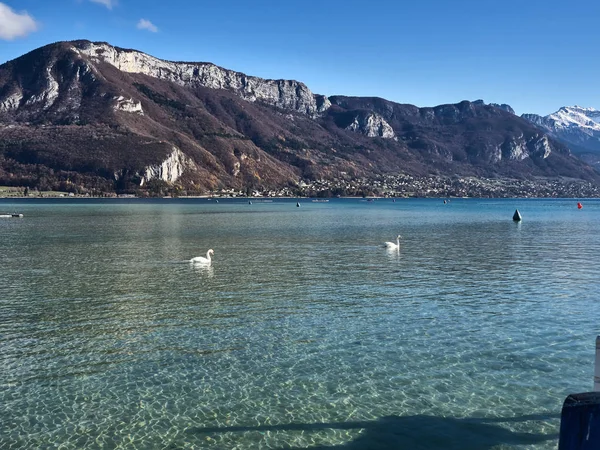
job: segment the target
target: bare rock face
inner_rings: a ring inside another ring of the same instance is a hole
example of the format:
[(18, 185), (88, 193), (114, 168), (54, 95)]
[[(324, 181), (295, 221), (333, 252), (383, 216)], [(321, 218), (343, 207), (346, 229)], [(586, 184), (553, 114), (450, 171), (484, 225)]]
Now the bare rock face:
[(526, 138), (522, 134), (514, 138), (507, 140), (502, 147), (498, 158), (498, 162), (502, 159), (513, 161), (522, 161), (527, 158), (547, 159), (552, 152), (547, 136), (539, 134)]
[(541, 136), (534, 138), (532, 143), (533, 145), (533, 150), (532, 154), (537, 157), (544, 159), (548, 158), (552, 151), (548, 139), (547, 135), (541, 135)]
[(147, 166), (141, 178), (140, 186), (154, 179), (161, 180), (170, 183), (174, 183), (182, 176), (186, 169), (196, 169), (195, 164), (192, 159), (185, 155), (181, 150), (176, 147), (173, 147), (173, 151), (162, 163), (157, 165)]
[(51, 69), (51, 67), (47, 67), (45, 73), (45, 85), (41, 91), (36, 95), (29, 97), (24, 104), (29, 105), (40, 104), (43, 109), (47, 109), (53, 105), (58, 96), (59, 92), (59, 84), (53, 76)]
[(396, 138), (393, 128), (385, 121), (383, 117), (375, 113), (365, 113), (361, 114), (357, 114), (351, 124), (346, 127), (346, 129), (357, 132), (359, 132), (369, 137), (381, 137), (387, 139), (396, 139)]
[(5, 111), (16, 110), (19, 106), (23, 97), (22, 92), (15, 92), (6, 96), (0, 104), (0, 111)]
[(259, 101), (284, 109), (290, 109), (314, 117), (327, 110), (330, 104), (327, 98), (323, 96), (315, 96), (303, 83), (291, 80), (268, 80), (225, 69), (210, 63), (190, 63), (165, 61), (137, 51), (120, 49), (104, 43), (78, 42), (73, 45), (73, 50), (79, 54), (88, 56), (94, 61), (101, 61), (112, 65), (122, 71), (132, 73), (141, 73), (156, 78), (170, 81), (180, 85), (193, 87), (200, 86), (215, 89), (226, 89), (234, 92), (245, 100), (252, 102)]
[(526, 158), (529, 157), (529, 153), (527, 144), (523, 138), (523, 134), (514, 139), (509, 140), (505, 143), (504, 150), (501, 154), (506, 159), (510, 160), (521, 161)]
[(122, 111), (136, 113), (142, 115), (144, 115), (142, 106), (140, 101), (137, 101), (133, 99), (127, 99), (123, 96), (114, 97), (115, 102), (112, 109)]

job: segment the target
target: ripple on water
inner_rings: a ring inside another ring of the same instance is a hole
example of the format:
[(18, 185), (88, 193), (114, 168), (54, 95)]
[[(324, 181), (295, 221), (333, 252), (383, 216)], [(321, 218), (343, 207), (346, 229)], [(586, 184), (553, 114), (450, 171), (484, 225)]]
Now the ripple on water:
[[(560, 407), (566, 394), (591, 388), (593, 345), (598, 319), (593, 296), (599, 289), (595, 262), (600, 243), (594, 229), (598, 216), (572, 218), (568, 209), (551, 209), (559, 203), (518, 207), (532, 219), (519, 227), (490, 219), (508, 204), (492, 201), (472, 212), (468, 202), (460, 204), (460, 214), (425, 203), (341, 204), (334, 202), (297, 211), (266, 205), (260, 213), (243, 214), (235, 207), (204, 216), (202, 203), (131, 206), (112, 210), (110, 204), (69, 211), (69, 219), (56, 227), (54, 214), (38, 219), (25, 234), (14, 230), (1, 242), (0, 283), (8, 293), (0, 302), (0, 448), (116, 448), (301, 448), (352, 444), (361, 449), (378, 442), (391, 448), (556, 448)], [(197, 269), (187, 263), (193, 249), (215, 247), (215, 258), (210, 268)], [(400, 253), (391, 256), (379, 245), (399, 231), (404, 236)]]

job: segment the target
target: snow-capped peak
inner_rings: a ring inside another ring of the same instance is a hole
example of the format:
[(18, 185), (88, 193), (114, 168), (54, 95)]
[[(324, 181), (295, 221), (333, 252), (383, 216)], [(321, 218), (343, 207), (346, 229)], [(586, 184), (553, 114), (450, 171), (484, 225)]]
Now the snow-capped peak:
[(554, 128), (563, 128), (578, 127), (585, 128), (597, 131), (600, 131), (600, 111), (593, 108), (586, 108), (575, 105), (570, 107), (562, 107), (556, 112), (546, 117), (553, 121)]
[(587, 107), (589, 108), (578, 106), (580, 105), (575, 105), (571, 107), (564, 107), (562, 108), (573, 109), (578, 110), (586, 112), (598, 112), (598, 110), (592, 107)]

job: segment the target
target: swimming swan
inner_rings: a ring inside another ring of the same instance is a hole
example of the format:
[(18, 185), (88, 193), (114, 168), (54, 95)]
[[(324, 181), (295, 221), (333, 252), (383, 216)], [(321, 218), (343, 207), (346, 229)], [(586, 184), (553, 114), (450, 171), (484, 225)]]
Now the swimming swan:
[(401, 235), (398, 235), (396, 239), (396, 243), (391, 242), (387, 241), (384, 245), (389, 249), (399, 249), (400, 247), (399, 239), (401, 238)]
[(201, 256), (195, 257), (190, 260), (191, 263), (206, 264), (208, 265), (211, 264), (211, 257), (214, 253), (213, 249), (209, 249), (206, 254), (206, 258)]

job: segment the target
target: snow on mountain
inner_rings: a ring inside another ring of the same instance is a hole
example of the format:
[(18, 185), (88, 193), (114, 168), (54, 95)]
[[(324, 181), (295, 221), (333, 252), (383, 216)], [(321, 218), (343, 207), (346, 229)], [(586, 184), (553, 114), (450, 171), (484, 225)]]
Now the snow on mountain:
[(600, 110), (589, 107), (576, 106), (564, 106), (557, 111), (546, 116), (541, 116), (534, 114), (523, 114), (521, 117), (533, 123), (547, 132), (552, 136), (566, 144), (572, 151), (589, 164), (593, 165), (596, 169), (600, 171)]
[(545, 117), (550, 121), (553, 121), (553, 127), (556, 129), (574, 127), (585, 128), (596, 131), (600, 131), (600, 110), (596, 110), (595, 108), (586, 108), (578, 106), (574, 106), (570, 107), (562, 107), (556, 112)]
[(577, 106), (563, 107), (553, 113), (546, 116), (540, 116), (536, 114), (523, 114), (522, 117), (551, 132), (557, 132), (575, 129), (578, 129), (589, 134), (600, 131), (600, 110), (593, 108), (589, 108), (581, 107)]

